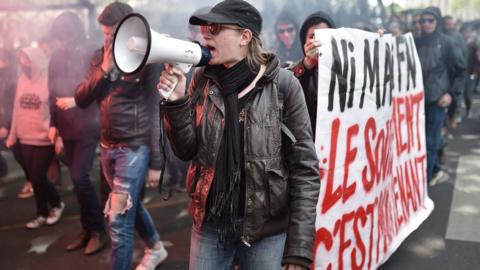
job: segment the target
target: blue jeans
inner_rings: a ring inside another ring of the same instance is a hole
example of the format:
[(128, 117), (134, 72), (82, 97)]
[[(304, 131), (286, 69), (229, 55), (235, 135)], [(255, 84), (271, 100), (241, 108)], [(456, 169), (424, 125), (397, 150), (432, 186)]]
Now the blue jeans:
[(425, 105), (426, 130), (427, 164), (427, 181), (431, 180), (433, 175), (440, 167), (437, 153), (440, 148), (441, 144), (441, 130), (444, 124), (445, 119), (446, 115), (446, 109), (440, 107), (435, 104)]
[(190, 270), (230, 270), (234, 262), (234, 258), (238, 258), (241, 269), (255, 270), (272, 269), (281, 269), (281, 265), (286, 237), (286, 232), (263, 238), (251, 244), (251, 247), (247, 247), (240, 239), (240, 236), (229, 244), (224, 247), (219, 244), (217, 232), (214, 227), (207, 222), (205, 222), (200, 232), (192, 227), (190, 247)]
[[(102, 147), (101, 152), (101, 157), (103, 173), (105, 178), (112, 190), (106, 203), (104, 212), (108, 219), (108, 228), (111, 240), (112, 253), (111, 258), (111, 269), (119, 270), (131, 268), (132, 255), (134, 240), (134, 229), (136, 229), (140, 236), (150, 249), (161, 239), (150, 215), (145, 208), (139, 196), (144, 185), (144, 181), (148, 167), (149, 156), (150, 150), (148, 146), (143, 145), (134, 149), (127, 147), (120, 147), (106, 148)], [(127, 203), (125, 207), (122, 211), (112, 211), (110, 203), (112, 194), (127, 194)]]
[(91, 180), (90, 174), (95, 156), (95, 152), (98, 142), (98, 138), (93, 137), (93, 138), (86, 137), (79, 140), (64, 140), (64, 147), (65, 155), (74, 187), (75, 192), (80, 208), (80, 219), (83, 230), (88, 233), (94, 232), (103, 233), (105, 230), (103, 216), (97, 196)]

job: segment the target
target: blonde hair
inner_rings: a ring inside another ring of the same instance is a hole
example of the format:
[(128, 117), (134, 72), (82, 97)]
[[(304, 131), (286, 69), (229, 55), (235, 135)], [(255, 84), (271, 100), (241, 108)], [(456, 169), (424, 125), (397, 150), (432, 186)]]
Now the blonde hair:
[(262, 47), (262, 43), (259, 37), (253, 36), (252, 35), (252, 39), (248, 45), (247, 51), (247, 55), (246, 57), (247, 63), (252, 70), (258, 70), (261, 64), (262, 65), (266, 65), (268, 62), (268, 52)]

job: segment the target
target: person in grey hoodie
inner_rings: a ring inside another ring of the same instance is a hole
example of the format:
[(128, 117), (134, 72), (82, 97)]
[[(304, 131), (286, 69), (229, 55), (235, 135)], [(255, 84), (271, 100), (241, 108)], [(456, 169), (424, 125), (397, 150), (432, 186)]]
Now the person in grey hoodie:
[[(422, 11), (420, 20), (422, 31), (421, 36), (415, 40), (418, 54), (421, 63), (424, 86), (425, 98), (425, 111), (427, 155), (427, 181), (431, 181), (435, 173), (439, 177), (434, 177), (438, 180), (443, 173), (440, 169), (437, 152), (441, 145), (441, 131), (446, 115), (446, 110), (452, 102), (461, 94), (463, 87), (466, 68), (465, 60), (460, 51), (454, 48), (455, 46), (451, 38), (442, 33), (441, 29), (442, 23), (442, 18), (440, 10), (436, 7), (428, 7)], [(433, 185), (435, 181), (429, 184)]]
[(64, 209), (64, 205), (61, 201), (58, 193), (53, 186), (47, 179), (47, 171), (55, 153), (54, 145), (48, 138), (48, 134), (50, 122), (49, 101), (49, 96), (47, 84), (47, 72), (48, 58), (40, 48), (25, 48), (20, 51), (19, 58), (20, 73), (15, 97), (12, 121), (9, 135), (6, 142), (6, 147), (11, 148), (19, 139), (20, 145), (20, 152), (25, 163), (27, 178), (32, 182), (37, 209), (37, 217), (25, 225), (29, 229), (34, 229), (46, 224), (54, 224), (58, 222)]

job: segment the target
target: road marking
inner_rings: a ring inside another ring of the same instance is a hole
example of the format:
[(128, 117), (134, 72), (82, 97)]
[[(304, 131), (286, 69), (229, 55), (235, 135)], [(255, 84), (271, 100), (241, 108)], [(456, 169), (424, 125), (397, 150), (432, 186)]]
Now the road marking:
[(476, 155), (467, 155), (459, 158), (457, 174), (455, 181), (454, 192), (451, 205), (447, 230), (446, 237), (448, 239), (475, 242), (480, 242), (480, 231), (477, 229), (480, 228), (480, 175), (478, 171), (480, 167), (480, 156)]
[(55, 242), (60, 236), (57, 234), (55, 235), (46, 235), (38, 237), (37, 237), (31, 241), (31, 246), (27, 253), (31, 253), (30, 252), (38, 254), (42, 254), (46, 252), (49, 246)]
[[(145, 207), (150, 210), (151, 209), (164, 208), (175, 205), (183, 204), (189, 201), (189, 199), (186, 195), (182, 195), (177, 198), (173, 198), (166, 201), (162, 199), (158, 200), (158, 202), (148, 204)], [(0, 226), (0, 232), (13, 229), (24, 228), (25, 224), (12, 224), (10, 225)], [(60, 219), (63, 221), (79, 220), (81, 216), (77, 215), (71, 215), (73, 216), (63, 217)]]
[(463, 140), (476, 140), (480, 139), (480, 135), (472, 134), (463, 134), (465, 135), (461, 135), (460, 138)]

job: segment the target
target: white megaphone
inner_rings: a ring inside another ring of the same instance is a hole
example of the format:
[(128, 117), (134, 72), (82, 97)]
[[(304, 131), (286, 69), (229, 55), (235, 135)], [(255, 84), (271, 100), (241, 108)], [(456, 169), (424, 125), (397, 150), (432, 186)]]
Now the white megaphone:
[(116, 30), (113, 41), (113, 56), (116, 67), (122, 72), (128, 74), (132, 74), (141, 70), (146, 64), (153, 63), (167, 63), (174, 64), (181, 69), (185, 74), (193, 66), (202, 66), (208, 64), (211, 57), (210, 51), (207, 48), (196, 43), (172, 38), (165, 34), (161, 34), (151, 29), (146, 19), (141, 15), (137, 13), (133, 13), (126, 16), (119, 24)]

